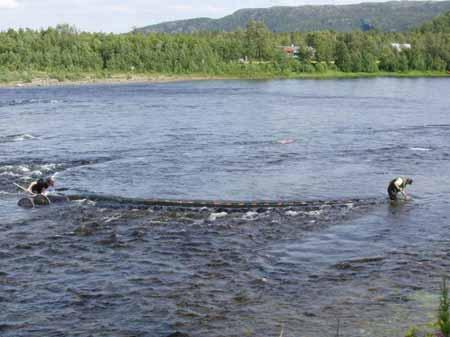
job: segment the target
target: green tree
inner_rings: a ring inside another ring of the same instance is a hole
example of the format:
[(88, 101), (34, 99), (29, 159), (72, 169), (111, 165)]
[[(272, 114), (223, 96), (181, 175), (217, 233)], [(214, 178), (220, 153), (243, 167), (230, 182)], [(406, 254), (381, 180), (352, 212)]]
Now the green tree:
[(352, 71), (352, 59), (346, 44), (342, 41), (339, 41), (336, 46), (335, 64), (341, 71), (348, 72)]
[(271, 33), (263, 22), (260, 22), (252, 20), (248, 22), (246, 33), (247, 51), (247, 55), (251, 58), (259, 60), (267, 60), (271, 58), (274, 54), (275, 46), (271, 37)]

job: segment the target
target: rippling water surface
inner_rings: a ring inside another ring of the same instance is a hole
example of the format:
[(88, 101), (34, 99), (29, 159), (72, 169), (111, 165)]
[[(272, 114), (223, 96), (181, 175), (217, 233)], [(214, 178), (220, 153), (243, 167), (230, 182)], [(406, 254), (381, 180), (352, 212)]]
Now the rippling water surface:
[[(285, 336), (335, 336), (338, 322), (342, 336), (402, 336), (409, 325), (430, 321), (429, 294), (437, 291), (441, 276), (449, 272), (450, 240), (450, 115), (450, 79), (383, 79), (307, 81), (215, 81), (156, 84), (41, 88), (0, 89), (0, 336), (165, 336), (177, 330), (196, 336), (279, 336), (283, 328)], [(95, 201), (82, 197), (92, 195), (143, 198), (245, 200), (304, 200), (306, 205), (291, 207), (171, 207), (151, 206), (110, 197)], [(56, 175), (58, 193), (82, 196), (79, 201), (30, 210), (20, 209), (16, 204), (21, 195), (12, 182), (24, 185), (41, 176)], [(410, 202), (391, 205), (386, 199), (386, 184), (397, 174), (414, 177)]]

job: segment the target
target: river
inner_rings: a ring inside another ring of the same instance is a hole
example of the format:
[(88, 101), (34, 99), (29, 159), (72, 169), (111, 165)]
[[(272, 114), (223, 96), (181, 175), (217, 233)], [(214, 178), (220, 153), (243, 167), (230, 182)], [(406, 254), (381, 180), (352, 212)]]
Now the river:
[[(116, 85), (97, 85), (0, 89), (0, 303), (0, 335), (5, 336), (165, 336), (178, 330), (193, 336), (249, 336), (287, 336), (335, 336), (338, 328), (341, 336), (403, 336), (409, 326), (429, 322), (436, 309), (440, 281), (450, 268), (450, 115), (450, 78), (404, 79), (380, 78), (339, 80), (205, 81)], [(42, 176), (55, 176), (57, 193), (81, 196), (77, 201), (29, 210), (17, 207), (17, 200), (24, 195), (12, 183), (25, 185)], [(145, 205), (133, 200), (159, 198), (183, 200), (304, 201), (304, 206), (231, 208), (224, 206), (193, 207)], [(390, 180), (400, 174), (414, 178), (414, 183), (406, 189), (412, 200), (391, 204), (385, 191)], [(91, 195), (105, 197), (99, 201), (89, 200)]]

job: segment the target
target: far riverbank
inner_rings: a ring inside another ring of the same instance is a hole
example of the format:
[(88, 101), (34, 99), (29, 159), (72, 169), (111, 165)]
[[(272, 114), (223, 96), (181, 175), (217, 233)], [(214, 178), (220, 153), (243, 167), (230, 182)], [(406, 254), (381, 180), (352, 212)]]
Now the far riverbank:
[(160, 83), (182, 81), (207, 80), (230, 80), (234, 79), (253, 80), (290, 79), (335, 79), (360, 78), (393, 77), (418, 78), (423, 77), (450, 77), (450, 74), (443, 72), (422, 72), (418, 71), (404, 72), (353, 73), (332, 71), (327, 72), (307, 73), (282, 73), (278, 74), (266, 73), (217, 74), (168, 74), (146, 73), (68, 73), (61, 74), (20, 72), (8, 72), (0, 73), (0, 87), (31, 87), (48, 86), (71, 85), (112, 84), (141, 83)]

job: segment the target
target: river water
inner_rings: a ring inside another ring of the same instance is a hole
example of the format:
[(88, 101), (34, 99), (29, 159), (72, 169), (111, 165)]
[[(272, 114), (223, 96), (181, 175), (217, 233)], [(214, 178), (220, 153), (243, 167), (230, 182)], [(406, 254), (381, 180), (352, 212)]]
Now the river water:
[[(210, 81), (146, 84), (0, 89), (0, 336), (165, 336), (177, 330), (193, 336), (280, 336), (337, 336), (377, 336), (403, 336), (408, 326), (431, 321), (441, 277), (449, 272), (450, 242), (450, 79), (379, 79), (337, 80)], [(81, 196), (78, 201), (27, 210), (17, 207), (17, 200), (23, 196), (12, 183), (26, 184), (39, 177), (53, 175), (57, 181), (56, 192)], [(302, 207), (167, 207), (143, 205), (132, 198), (307, 201)], [(397, 175), (411, 176), (415, 183), (408, 187), (410, 201), (392, 204), (387, 201), (386, 184)], [(88, 200), (91, 195), (106, 196), (100, 201)]]

